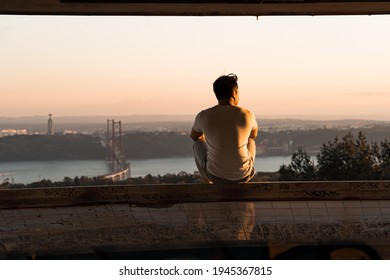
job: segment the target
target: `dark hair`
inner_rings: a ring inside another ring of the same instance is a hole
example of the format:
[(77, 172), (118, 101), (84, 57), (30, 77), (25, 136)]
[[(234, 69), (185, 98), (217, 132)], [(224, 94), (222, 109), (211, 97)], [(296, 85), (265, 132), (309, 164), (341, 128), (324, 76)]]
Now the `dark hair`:
[(238, 88), (237, 80), (238, 80), (237, 76), (235, 74), (231, 73), (231, 74), (220, 76), (213, 84), (213, 90), (218, 100), (225, 99), (229, 99), (232, 95), (235, 89)]

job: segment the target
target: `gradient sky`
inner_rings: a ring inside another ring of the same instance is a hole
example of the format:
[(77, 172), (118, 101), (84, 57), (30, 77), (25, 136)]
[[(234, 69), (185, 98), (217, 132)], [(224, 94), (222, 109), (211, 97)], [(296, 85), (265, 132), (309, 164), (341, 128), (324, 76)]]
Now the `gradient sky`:
[(358, 117), (390, 120), (390, 38), (389, 34), (390, 16), (274, 17), (172, 17), (75, 17), (2, 15), (0, 19), (0, 116), (12, 117), (53, 114), (59, 116), (158, 114), (195, 114), (203, 108), (213, 106), (216, 102), (212, 89), (212, 83), (219, 75), (237, 73), (241, 97), (241, 105), (250, 109), (259, 117), (280, 116), (306, 116), (322, 118)]

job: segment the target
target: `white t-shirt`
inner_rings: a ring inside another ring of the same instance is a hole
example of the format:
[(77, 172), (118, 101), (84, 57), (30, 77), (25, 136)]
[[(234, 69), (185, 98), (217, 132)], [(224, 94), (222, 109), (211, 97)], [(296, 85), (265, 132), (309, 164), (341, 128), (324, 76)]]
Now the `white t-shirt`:
[(253, 162), (247, 147), (249, 137), (252, 130), (258, 127), (254, 114), (250, 111), (241, 107), (229, 105), (216, 105), (197, 114), (193, 127), (194, 131), (205, 134), (208, 150), (206, 168), (211, 175), (230, 180), (239, 180), (250, 175), (253, 167)]

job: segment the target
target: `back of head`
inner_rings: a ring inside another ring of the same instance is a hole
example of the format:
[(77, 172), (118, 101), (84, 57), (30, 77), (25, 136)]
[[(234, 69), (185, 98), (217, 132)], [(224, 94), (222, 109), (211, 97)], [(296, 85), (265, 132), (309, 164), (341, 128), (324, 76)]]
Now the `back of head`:
[(227, 74), (229, 75), (224, 75), (219, 77), (213, 84), (213, 89), (217, 99), (219, 100), (224, 99), (228, 100), (232, 96), (235, 89), (238, 88), (237, 80), (238, 80), (237, 76), (234, 74)]

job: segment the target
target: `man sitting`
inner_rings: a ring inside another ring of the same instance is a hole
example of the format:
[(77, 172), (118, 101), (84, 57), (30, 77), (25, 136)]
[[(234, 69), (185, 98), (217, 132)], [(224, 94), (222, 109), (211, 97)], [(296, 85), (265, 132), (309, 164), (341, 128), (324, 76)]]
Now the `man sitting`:
[(254, 164), (256, 152), (255, 140), (258, 133), (258, 125), (254, 114), (250, 111), (242, 107), (238, 107), (239, 99), (239, 94), (237, 81), (237, 77), (234, 73), (228, 75), (220, 76), (213, 84), (213, 89), (218, 101), (216, 106), (203, 110), (197, 114), (190, 134), (191, 138), (195, 141), (193, 146), (195, 161), (201, 177), (207, 183), (233, 183), (248, 182), (255, 174)]

